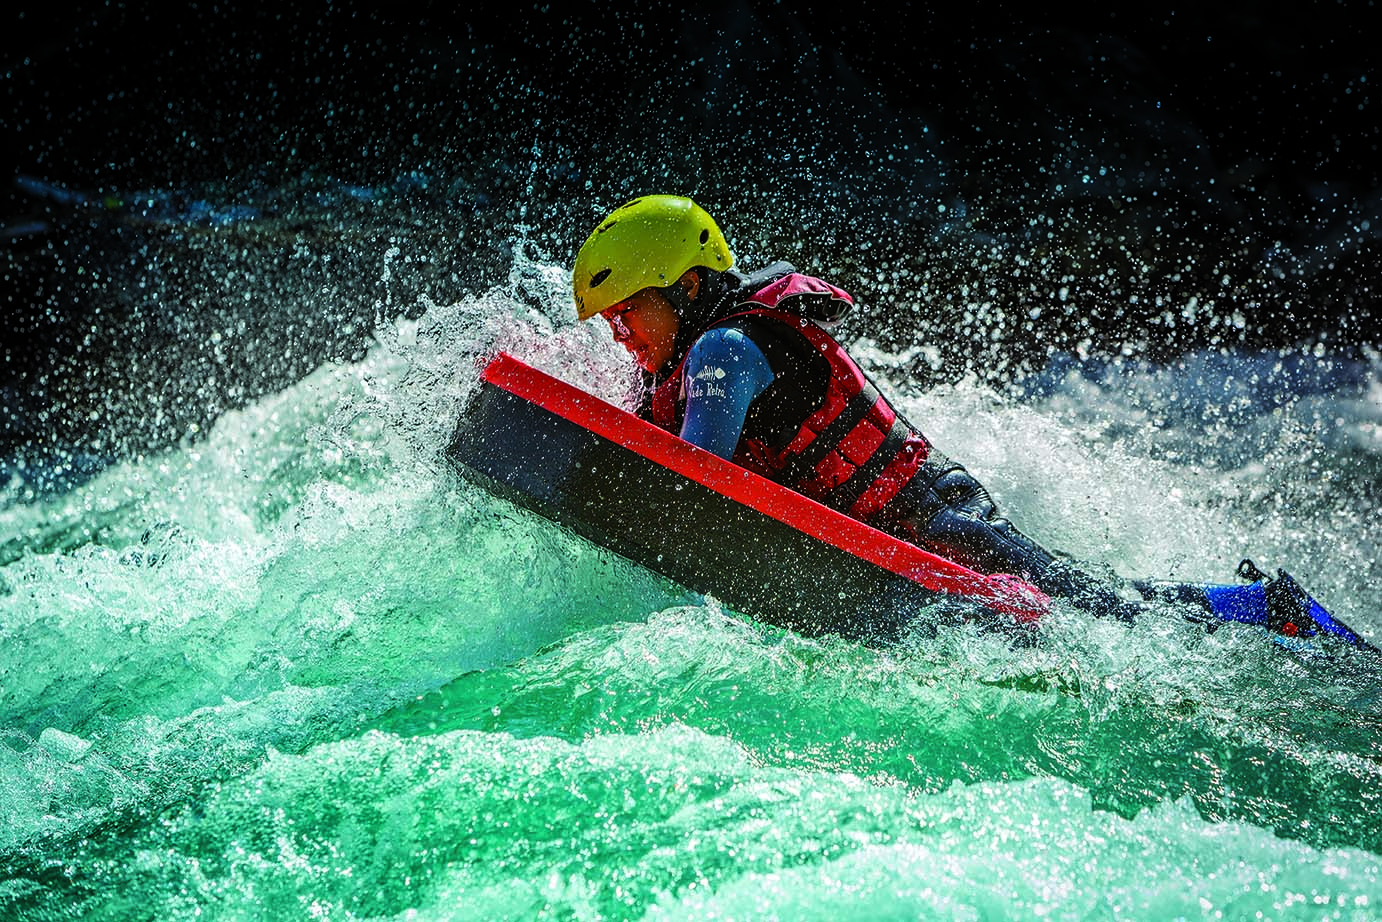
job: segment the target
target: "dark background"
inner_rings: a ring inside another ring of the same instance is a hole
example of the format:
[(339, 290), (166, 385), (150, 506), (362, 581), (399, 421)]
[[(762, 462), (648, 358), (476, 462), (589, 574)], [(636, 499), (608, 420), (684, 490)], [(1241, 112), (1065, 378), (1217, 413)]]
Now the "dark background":
[(717, 216), (746, 265), (784, 256), (851, 289), (865, 306), (852, 328), (893, 344), (934, 346), (911, 370), (922, 384), (976, 373), (1000, 385), (1021, 380), (1061, 355), (1166, 362), (1192, 350), (1313, 350), (1348, 355), (1378, 343), (1376, 302), (1382, 213), (1374, 3), (1192, 4), (1120, 10), (1091, 6), (1041, 10), (989, 2), (945, 5), (729, 3), (625, 9), (593, 4), (519, 4), (475, 13), (437, 4), (312, 4), (266, 6), (204, 3), (150, 13), (130, 3), (34, 6), (6, 15), (3, 91), (6, 316), (0, 454), (27, 481), (47, 489), (127, 454), (194, 438), (221, 412), (289, 383), (324, 360), (359, 356), (376, 320), (506, 282), (516, 245), (538, 259), (565, 264), (596, 220), (629, 197), (653, 190), (691, 193)]

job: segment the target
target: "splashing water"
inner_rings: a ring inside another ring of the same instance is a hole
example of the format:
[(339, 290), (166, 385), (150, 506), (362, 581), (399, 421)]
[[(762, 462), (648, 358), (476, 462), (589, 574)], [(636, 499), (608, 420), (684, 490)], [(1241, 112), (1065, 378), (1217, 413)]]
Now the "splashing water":
[[(518, 256), (508, 286), (385, 325), (364, 360), (324, 366), (288, 389), (223, 415), (205, 440), (123, 462), (64, 494), (23, 501), (14, 485), (4, 507), (0, 608), (0, 861), (0, 915), (24, 919), (491, 918), (1376, 918), (1382, 898), (1382, 710), (1375, 673), (1294, 655), (1247, 628), (1207, 634), (1168, 611), (1129, 629), (1058, 608), (1030, 650), (961, 629), (887, 649), (800, 638), (685, 591), (459, 480), (440, 457), (483, 356), (502, 348), (608, 399), (622, 399), (625, 359), (594, 329), (567, 324), (562, 270)], [(987, 483), (1016, 522), (1042, 541), (1127, 575), (1226, 581), (1244, 553), (1289, 568), (1342, 618), (1375, 639), (1382, 625), (1373, 496), (1382, 466), (1378, 360), (1293, 401), (1265, 406), (1241, 382), (1281, 373), (1277, 354), (1169, 367), (1063, 368), (1020, 402), (969, 380), (921, 394), (892, 372), (894, 357), (862, 341), (858, 356), (897, 391), (906, 414)]]

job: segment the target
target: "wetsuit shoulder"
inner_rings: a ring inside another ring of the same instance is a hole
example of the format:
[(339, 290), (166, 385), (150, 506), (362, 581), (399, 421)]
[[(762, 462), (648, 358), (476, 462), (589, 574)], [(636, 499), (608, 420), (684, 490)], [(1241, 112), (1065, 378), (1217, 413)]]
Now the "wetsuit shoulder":
[(683, 387), (686, 397), (685, 414), (680, 437), (727, 459), (731, 458), (742, 434), (749, 407), (772, 383), (774, 375), (764, 353), (741, 330), (716, 328), (709, 331), (697, 340), (689, 352), (683, 371)]

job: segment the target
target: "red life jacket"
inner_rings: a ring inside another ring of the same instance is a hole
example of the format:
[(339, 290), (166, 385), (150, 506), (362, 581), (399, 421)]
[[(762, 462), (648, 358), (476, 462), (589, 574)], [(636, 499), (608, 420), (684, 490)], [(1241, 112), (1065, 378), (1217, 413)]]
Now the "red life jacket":
[[(819, 280), (793, 273), (753, 293), (740, 305), (744, 310), (717, 320), (707, 329), (744, 317), (760, 317), (778, 321), (805, 338), (801, 348), (811, 348), (828, 360), (831, 374), (823, 402), (784, 445), (775, 447), (748, 435), (741, 437), (732, 461), (864, 522), (876, 517), (920, 468), (930, 450), (929, 442), (911, 430), (838, 342), (815, 323), (778, 305), (801, 294), (823, 295), (849, 300), (849, 295)], [(652, 422), (675, 433), (684, 411), (684, 358), (676, 370), (653, 394), (649, 409)]]

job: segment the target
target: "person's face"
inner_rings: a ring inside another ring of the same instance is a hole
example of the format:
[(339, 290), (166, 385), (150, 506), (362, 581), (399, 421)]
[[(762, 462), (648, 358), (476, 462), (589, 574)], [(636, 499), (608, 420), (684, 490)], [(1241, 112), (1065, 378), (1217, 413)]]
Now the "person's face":
[(646, 287), (625, 300), (606, 309), (601, 315), (609, 322), (614, 340), (626, 348), (640, 367), (652, 374), (658, 372), (673, 356), (675, 339), (680, 320), (669, 302), (655, 289)]

